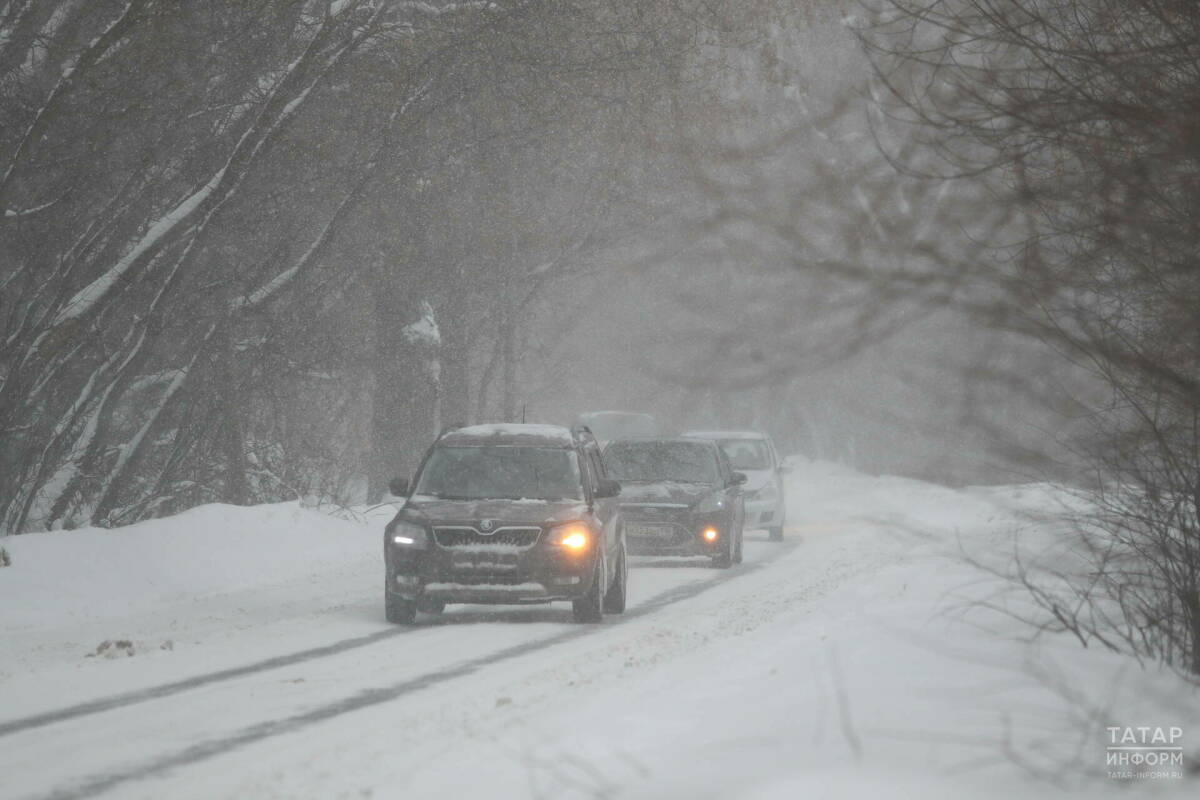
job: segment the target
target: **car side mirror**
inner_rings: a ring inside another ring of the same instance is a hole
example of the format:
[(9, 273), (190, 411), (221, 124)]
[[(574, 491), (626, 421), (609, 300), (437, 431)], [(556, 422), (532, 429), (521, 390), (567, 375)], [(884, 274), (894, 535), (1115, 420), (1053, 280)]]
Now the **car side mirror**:
[(392, 495), (399, 497), (407, 497), (409, 489), (409, 482), (408, 478), (402, 477), (395, 477), (389, 482), (388, 487)]
[(730, 481), (731, 485), (741, 485), (746, 483), (748, 479), (747, 474), (740, 472), (733, 472)]
[(622, 487), (618, 481), (610, 479), (600, 479), (597, 483), (596, 491), (594, 492), (594, 496), (599, 499), (614, 497), (619, 496)]

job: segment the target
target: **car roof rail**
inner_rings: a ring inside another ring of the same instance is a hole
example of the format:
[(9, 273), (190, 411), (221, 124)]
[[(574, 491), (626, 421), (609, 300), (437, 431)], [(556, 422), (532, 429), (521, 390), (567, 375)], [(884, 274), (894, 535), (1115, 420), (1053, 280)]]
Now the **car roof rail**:
[(464, 427), (464, 423), (451, 423), (443, 426), (438, 433), (436, 439), (439, 439), (451, 432), (460, 428)]

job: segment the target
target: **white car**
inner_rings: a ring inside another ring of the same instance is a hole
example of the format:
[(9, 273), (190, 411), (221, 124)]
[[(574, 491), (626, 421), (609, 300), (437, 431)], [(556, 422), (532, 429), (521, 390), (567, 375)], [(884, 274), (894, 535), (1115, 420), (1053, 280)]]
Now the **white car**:
[(617, 439), (655, 437), (661, 434), (660, 426), (652, 415), (638, 412), (616, 411), (594, 411), (580, 414), (575, 421), (576, 426), (587, 426), (602, 447), (610, 441)]
[(766, 529), (772, 541), (782, 540), (786, 516), (782, 474), (787, 471), (769, 437), (759, 432), (718, 430), (714, 431), (694, 431), (683, 433), (684, 437), (716, 440), (731, 462), (733, 469), (746, 475), (747, 481), (744, 487), (745, 529)]

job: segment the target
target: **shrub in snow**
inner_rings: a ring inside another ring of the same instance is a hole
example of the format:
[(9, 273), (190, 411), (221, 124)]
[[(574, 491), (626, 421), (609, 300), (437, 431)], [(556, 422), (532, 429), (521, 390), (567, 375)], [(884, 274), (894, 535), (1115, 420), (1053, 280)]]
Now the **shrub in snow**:
[(97, 647), (94, 653), (87, 654), (87, 657), (100, 657), (112, 659), (124, 656), (129, 658), (135, 654), (134, 644), (129, 640), (104, 640)]
[(8, 553), (4, 548), (0, 547), (0, 567), (4, 567), (11, 566), (11, 559)]

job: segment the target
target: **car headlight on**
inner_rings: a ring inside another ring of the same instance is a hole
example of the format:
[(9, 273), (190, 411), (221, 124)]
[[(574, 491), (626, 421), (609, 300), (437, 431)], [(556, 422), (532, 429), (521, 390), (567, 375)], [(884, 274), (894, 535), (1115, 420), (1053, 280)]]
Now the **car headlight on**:
[(548, 539), (550, 545), (574, 552), (582, 552), (588, 548), (592, 540), (592, 532), (588, 526), (580, 521), (554, 527), (551, 529)]
[(725, 508), (724, 498), (719, 494), (715, 493), (707, 496), (700, 501), (692, 510), (696, 513), (710, 513), (722, 510)]
[(393, 544), (401, 547), (424, 548), (428, 546), (428, 540), (426, 530), (421, 526), (406, 522), (399, 522), (393, 528), (389, 537)]

